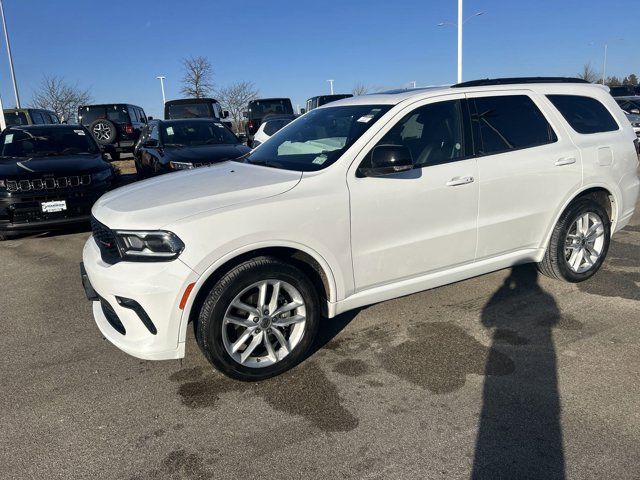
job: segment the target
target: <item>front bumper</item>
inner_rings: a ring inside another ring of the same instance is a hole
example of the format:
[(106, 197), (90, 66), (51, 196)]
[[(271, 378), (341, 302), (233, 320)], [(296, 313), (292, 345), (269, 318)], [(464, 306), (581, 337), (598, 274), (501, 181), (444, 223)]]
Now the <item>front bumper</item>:
[[(90, 218), (91, 208), (100, 196), (106, 192), (109, 185), (105, 184), (104, 188), (79, 191), (57, 192), (33, 192), (29, 194), (14, 194), (0, 197), (0, 232), (34, 232), (60, 228), (73, 224), (88, 222)], [(42, 209), (42, 202), (65, 200), (67, 209), (63, 211), (46, 213)]]
[[(83, 284), (88, 297), (93, 301), (93, 314), (97, 325), (104, 337), (120, 349), (129, 354), (138, 358), (150, 360), (175, 359), (184, 357), (187, 318), (183, 318), (183, 311), (178, 307), (185, 290), (190, 283), (197, 281), (198, 275), (178, 259), (170, 262), (121, 262), (114, 264), (105, 263), (101, 258), (99, 248), (91, 236), (86, 243), (83, 252), (83, 261), (84, 271)], [(117, 297), (134, 300), (141, 308), (152, 322), (156, 333), (145, 324), (139, 313), (120, 304)], [(114, 323), (114, 313), (117, 319)]]

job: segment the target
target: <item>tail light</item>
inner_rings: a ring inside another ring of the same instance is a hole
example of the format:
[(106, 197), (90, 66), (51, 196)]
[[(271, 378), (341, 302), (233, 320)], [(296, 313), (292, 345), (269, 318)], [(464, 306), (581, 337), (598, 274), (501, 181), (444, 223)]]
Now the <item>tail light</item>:
[(247, 126), (250, 129), (254, 128), (253, 127), (253, 125), (252, 121), (248, 121)]
[(130, 125), (125, 125), (124, 129), (126, 134), (129, 135), (133, 134), (134, 133), (134, 129), (132, 125), (128, 124)]

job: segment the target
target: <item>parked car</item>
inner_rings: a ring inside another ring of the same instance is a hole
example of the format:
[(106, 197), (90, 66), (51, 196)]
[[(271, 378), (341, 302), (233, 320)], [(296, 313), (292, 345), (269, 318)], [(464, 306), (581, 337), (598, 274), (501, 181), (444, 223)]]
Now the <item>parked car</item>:
[(266, 98), (254, 100), (249, 102), (247, 111), (243, 112), (247, 121), (245, 125), (245, 131), (248, 139), (247, 144), (252, 147), (254, 137), (264, 118), (268, 115), (294, 115), (293, 108), (289, 98)]
[(354, 96), (351, 94), (334, 94), (332, 95), (322, 95), (309, 98), (306, 102), (306, 110), (307, 112), (331, 102), (334, 101), (352, 97)]
[(626, 97), (616, 97), (615, 99), (618, 104), (623, 111), (627, 114), (627, 118), (633, 126), (636, 135), (640, 137), (640, 96), (628, 96)]
[(254, 136), (252, 146), (254, 149), (296, 118), (296, 116), (294, 115), (274, 115), (265, 117), (259, 128)]
[(16, 233), (44, 231), (63, 227), (73, 223), (88, 222), (92, 205), (111, 185), (114, 177), (111, 165), (104, 160), (99, 147), (86, 129), (79, 125), (31, 125), (7, 127), (0, 135), (0, 241)]
[(142, 108), (134, 105), (113, 103), (113, 104), (86, 105), (78, 107), (78, 120), (80, 124), (86, 126), (102, 149), (109, 154), (112, 160), (119, 160), (122, 153), (132, 153), (141, 131), (147, 122), (147, 116)]
[(176, 120), (151, 121), (143, 131), (134, 153), (136, 170), (141, 178), (173, 171), (189, 169), (210, 165), (239, 157), (251, 150), (246, 145), (242, 145), (239, 139), (221, 122), (205, 118)]
[(609, 87), (610, 93), (613, 97), (630, 96), (639, 95), (638, 87), (633, 85), (623, 85), (621, 86), (613, 86)]
[(12, 126), (40, 124), (57, 124), (61, 123), (58, 116), (52, 111), (43, 109), (27, 108), (22, 108), (20, 109), (15, 108), (11, 109), (4, 109), (3, 111), (7, 127)]
[(165, 104), (164, 113), (165, 120), (189, 118), (212, 118), (232, 129), (232, 124), (228, 111), (222, 109), (221, 105), (216, 99), (210, 98), (191, 98), (189, 99), (183, 99), (167, 101)]
[(596, 273), (605, 259), (612, 235), (629, 223), (638, 199), (640, 143), (625, 116), (604, 87), (572, 79), (531, 78), (486, 80), (340, 100), (305, 114), (245, 157), (198, 171), (187, 171), (116, 190), (102, 197), (94, 208), (94, 231), (84, 248), (85, 286), (101, 334), (125, 352), (146, 360), (184, 357), (188, 322), (192, 322), (198, 344), (210, 362), (226, 375), (243, 380), (265, 379), (288, 370), (309, 355), (323, 315), (333, 317), (342, 312), (523, 263), (536, 262), (541, 273), (568, 282), (582, 282)]

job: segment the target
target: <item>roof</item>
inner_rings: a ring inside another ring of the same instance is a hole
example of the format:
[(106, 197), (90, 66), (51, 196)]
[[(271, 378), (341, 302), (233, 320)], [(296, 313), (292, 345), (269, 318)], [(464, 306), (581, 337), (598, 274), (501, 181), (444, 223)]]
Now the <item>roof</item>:
[(195, 117), (191, 118), (167, 119), (152, 119), (149, 123), (157, 122), (158, 123), (175, 123), (198, 122), (209, 122), (222, 123), (218, 118), (210, 117)]
[(290, 101), (290, 98), (286, 97), (274, 97), (272, 98), (259, 98), (249, 101), (248, 103), (258, 102), (269, 101), (280, 101), (285, 100)]
[(58, 124), (42, 124), (20, 125), (8, 125), (6, 129), (16, 129), (27, 130), (45, 128), (50, 129), (48, 128), (55, 129), (84, 129), (83, 125), (73, 124), (62, 124), (56, 123)]
[(166, 101), (164, 105), (171, 104), (182, 104), (205, 103), (220, 103), (216, 99), (209, 97), (201, 97), (199, 98), (190, 98), (170, 100)]
[(392, 90), (371, 94), (357, 96), (332, 102), (319, 108), (354, 105), (396, 105), (408, 99), (421, 99), (444, 94), (500, 90), (501, 91), (526, 89), (531, 90), (554, 91), (565, 92), (568, 88), (572, 91), (595, 88), (604, 89), (602, 85), (589, 83), (580, 79), (561, 77), (522, 77), (520, 78), (508, 78), (476, 80), (449, 86), (435, 86)]
[(131, 106), (139, 108), (143, 108), (139, 106), (131, 103), (123, 102), (111, 102), (113, 103), (92, 104), (79, 105), (78, 109), (89, 107), (104, 107), (116, 105), (120, 105)]

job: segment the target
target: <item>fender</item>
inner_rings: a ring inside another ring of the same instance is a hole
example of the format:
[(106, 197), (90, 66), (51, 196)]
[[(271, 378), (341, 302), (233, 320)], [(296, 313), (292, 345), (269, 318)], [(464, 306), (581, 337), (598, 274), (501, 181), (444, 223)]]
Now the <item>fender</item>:
[(553, 231), (560, 217), (567, 207), (573, 201), (582, 193), (593, 188), (601, 188), (607, 190), (613, 198), (611, 226), (611, 232), (614, 232), (620, 212), (621, 205), (620, 204), (621, 193), (619, 187), (615, 185), (603, 183), (589, 183), (591, 184), (582, 185), (579, 190), (573, 192), (559, 209), (555, 212), (554, 219), (550, 226), (549, 226), (542, 245), (539, 246), (542, 250), (542, 256), (536, 261), (541, 261)]
[(337, 300), (340, 294), (344, 296), (344, 292), (339, 292), (333, 270), (327, 261), (316, 251), (302, 244), (281, 240), (276, 241), (266, 241), (249, 244), (229, 252), (217, 260), (202, 273), (191, 292), (188, 300), (183, 311), (180, 325), (179, 342), (185, 342), (188, 322), (194, 302), (203, 285), (207, 280), (216, 270), (229, 261), (245, 253), (265, 248), (276, 247), (283, 247), (290, 248), (301, 251), (307, 254), (317, 261), (326, 276), (329, 288), (329, 296), (327, 310), (330, 314), (334, 310), (332, 306)]

